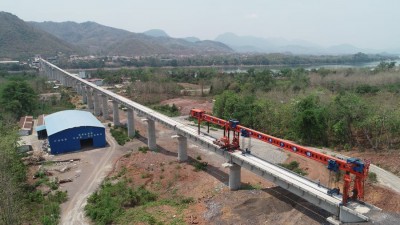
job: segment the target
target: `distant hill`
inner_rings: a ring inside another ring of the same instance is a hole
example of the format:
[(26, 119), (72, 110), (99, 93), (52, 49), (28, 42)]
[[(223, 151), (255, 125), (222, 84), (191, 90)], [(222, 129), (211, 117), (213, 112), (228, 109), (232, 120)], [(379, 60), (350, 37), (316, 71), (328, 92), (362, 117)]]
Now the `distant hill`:
[(358, 52), (373, 53), (378, 53), (378, 51), (370, 49), (361, 49), (351, 45), (347, 44), (338, 45), (325, 48), (315, 44), (302, 40), (287, 40), (283, 38), (263, 38), (251, 36), (239, 36), (233, 33), (225, 33), (218, 36), (215, 41), (221, 42), (229, 46), (236, 51), (241, 52), (275, 53), (309, 54), (331, 54), (335, 55), (344, 54), (354, 54)]
[(150, 30), (149, 30), (145, 32), (143, 32), (143, 34), (154, 37), (170, 37), (166, 32), (160, 29), (152, 29)]
[(86, 22), (82, 23), (70, 22), (62, 22), (58, 23), (54, 22), (28, 22), (35, 27), (50, 33), (67, 42), (78, 46), (89, 51), (91, 53), (101, 54), (105, 54), (108, 52), (104, 52), (107, 47), (117, 42), (123, 41), (126, 38), (132, 33), (124, 30), (100, 25), (94, 22)]
[(195, 37), (187, 37), (183, 38), (183, 39), (189, 42), (196, 42), (201, 41), (199, 38)]
[(10, 13), (4, 12), (0, 12), (0, 58), (24, 58), (39, 54), (46, 56), (51, 56), (56, 55), (59, 51), (67, 54), (82, 53), (82, 50), (48, 33), (34, 27), (20, 19), (16, 16)]
[[(76, 44), (80, 47), (89, 51), (93, 54), (108, 55), (141, 56), (160, 54), (211, 54), (232, 52), (231, 48), (224, 44), (212, 41), (189, 42), (183, 39), (172, 38), (164, 35), (160, 37), (156, 37), (141, 33), (135, 33), (102, 25), (92, 22), (79, 23), (71, 22), (64, 22), (60, 23), (52, 22), (29, 22), (34, 26), (52, 34), (72, 44)], [(161, 33), (156, 30), (152, 30), (153, 35)]]

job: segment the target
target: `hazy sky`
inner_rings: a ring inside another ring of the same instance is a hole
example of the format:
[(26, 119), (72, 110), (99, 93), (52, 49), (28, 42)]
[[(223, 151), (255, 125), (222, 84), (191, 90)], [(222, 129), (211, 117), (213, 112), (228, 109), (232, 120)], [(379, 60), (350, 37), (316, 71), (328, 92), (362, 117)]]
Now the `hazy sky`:
[(195, 36), (201, 39), (213, 39), (220, 34), (227, 32), (232, 32), (241, 35), (249, 35), (263, 37), (282, 37), (289, 40), (301, 39), (325, 46), (348, 43), (363, 48), (385, 49), (400, 48), (400, 0), (394, 0), (236, 0), (95, 0), (70, 0), (66, 1), (48, 0), (0, 0), (0, 10), (12, 13), (26, 21), (54, 21), (58, 22), (67, 21), (83, 22), (92, 21), (105, 25), (136, 32), (142, 32), (153, 28), (164, 29), (171, 37), (180, 37)]

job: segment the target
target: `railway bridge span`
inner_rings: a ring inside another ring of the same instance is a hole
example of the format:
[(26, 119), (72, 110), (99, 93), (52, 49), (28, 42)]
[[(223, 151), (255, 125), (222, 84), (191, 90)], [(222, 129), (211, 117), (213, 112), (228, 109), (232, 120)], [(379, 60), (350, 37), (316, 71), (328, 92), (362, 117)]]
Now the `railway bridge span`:
[(83, 103), (88, 105), (89, 110), (93, 110), (93, 113), (97, 116), (102, 115), (104, 119), (109, 119), (109, 112), (108, 101), (112, 102), (112, 112), (114, 125), (120, 125), (119, 114), (119, 106), (126, 107), (128, 135), (132, 137), (135, 135), (135, 128), (134, 119), (135, 113), (144, 119), (142, 120), (147, 122), (147, 130), (148, 146), (151, 150), (156, 148), (156, 135), (155, 124), (156, 122), (172, 130), (177, 133), (172, 137), (178, 139), (178, 160), (183, 161), (187, 160), (187, 144), (188, 140), (202, 146), (206, 149), (219, 155), (228, 161), (223, 165), (229, 168), (229, 189), (236, 190), (240, 188), (241, 180), (241, 168), (244, 168), (260, 176), (293, 193), (332, 214), (332, 217), (326, 219), (332, 223), (340, 223), (365, 222), (369, 221), (369, 214), (378, 208), (363, 202), (351, 202), (345, 205), (341, 204), (342, 198), (340, 195), (327, 195), (327, 188), (274, 164), (268, 162), (251, 154), (244, 154), (240, 151), (229, 152), (222, 149), (217, 145), (213, 143), (215, 139), (209, 136), (201, 134), (199, 135), (196, 129), (184, 124), (124, 97), (105, 89), (66, 71), (54, 65), (43, 59), (40, 59), (40, 74), (47, 77), (50, 80), (58, 80), (63, 86), (70, 87), (76, 90), (78, 94), (82, 95)]

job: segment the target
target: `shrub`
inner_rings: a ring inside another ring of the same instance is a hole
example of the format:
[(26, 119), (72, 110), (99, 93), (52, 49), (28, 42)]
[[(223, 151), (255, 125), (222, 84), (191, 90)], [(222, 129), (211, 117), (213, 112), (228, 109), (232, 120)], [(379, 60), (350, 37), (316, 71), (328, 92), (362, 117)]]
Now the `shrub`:
[(165, 105), (158, 105), (151, 107), (155, 110), (166, 115), (171, 117), (175, 116), (179, 116), (179, 111), (178, 106), (177, 108), (175, 104), (171, 105), (173, 106)]
[(142, 173), (141, 176), (142, 179), (149, 178), (151, 175), (148, 173)]
[(300, 168), (299, 167), (299, 163), (296, 161), (291, 161), (290, 163), (286, 164), (283, 163), (279, 164), (281, 166), (298, 174), (303, 176), (307, 176), (305, 175), (309, 174)]
[(206, 162), (201, 162), (196, 160), (196, 161), (193, 162), (193, 166), (196, 168), (193, 170), (197, 172), (202, 170), (205, 171), (207, 170), (208, 163)]
[(157, 195), (147, 190), (142, 187), (135, 189), (128, 187), (125, 181), (121, 181), (115, 184), (107, 182), (101, 185), (100, 189), (91, 195), (88, 199), (87, 204), (85, 207), (85, 211), (86, 215), (92, 219), (96, 224), (112, 224), (119, 216), (123, 214), (124, 208), (129, 207), (133, 207), (146, 204), (146, 203), (155, 201), (157, 199)]
[(41, 203), (44, 201), (44, 197), (43, 193), (40, 190), (36, 190), (28, 194), (29, 201), (32, 202)]
[(126, 128), (122, 127), (114, 127), (116, 128), (111, 128), (110, 132), (119, 145), (123, 145), (128, 141), (131, 139), (128, 137)]
[(374, 94), (378, 92), (379, 90), (379, 88), (375, 86), (372, 86), (367, 84), (363, 84), (358, 86), (357, 85), (355, 92), (361, 94)]
[(369, 172), (368, 175), (368, 180), (372, 183), (377, 183), (378, 179), (377, 181), (377, 174), (373, 172)]
[(146, 152), (150, 150), (149, 149), (148, 146), (141, 146), (143, 147), (139, 147), (138, 150), (138, 151), (144, 153), (148, 153)]

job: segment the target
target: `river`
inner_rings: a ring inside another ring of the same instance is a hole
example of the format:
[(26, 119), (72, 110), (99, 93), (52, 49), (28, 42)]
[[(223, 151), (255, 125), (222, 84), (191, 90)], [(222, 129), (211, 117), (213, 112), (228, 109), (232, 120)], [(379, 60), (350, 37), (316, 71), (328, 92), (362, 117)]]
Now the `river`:
[[(373, 68), (377, 66), (381, 61), (376, 61), (372, 62), (365, 63), (347, 64), (331, 64), (309, 65), (302, 65), (304, 66), (298, 65), (294, 66), (282, 65), (275, 65), (267, 66), (263, 65), (257, 66), (233, 66), (221, 67), (222, 71), (225, 73), (240, 73), (247, 72), (248, 69), (252, 68), (265, 69), (269, 69), (273, 71), (277, 71), (284, 68), (303, 68), (307, 70), (317, 69), (322, 68), (332, 69), (349, 68)], [(387, 62), (396, 62), (396, 66), (400, 66), (400, 59), (396, 59), (398, 60), (393, 60)]]

